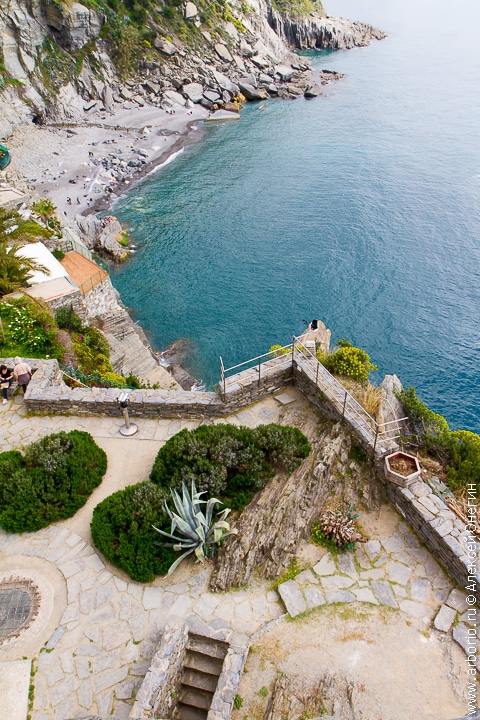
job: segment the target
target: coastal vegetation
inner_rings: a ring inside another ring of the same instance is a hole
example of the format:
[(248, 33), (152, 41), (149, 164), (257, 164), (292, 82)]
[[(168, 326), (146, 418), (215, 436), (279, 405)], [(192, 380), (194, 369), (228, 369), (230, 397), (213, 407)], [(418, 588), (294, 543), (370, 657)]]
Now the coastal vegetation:
[(444, 470), (447, 484), (460, 495), (468, 483), (476, 483), (478, 494), (480, 490), (480, 435), (466, 430), (450, 430), (447, 420), (427, 407), (418, 397), (414, 388), (410, 387), (399, 393), (399, 398), (403, 403), (411, 423), (413, 433), (407, 440), (412, 444), (436, 458), (441, 464)]
[(312, 13), (319, 15), (324, 15), (325, 13), (321, 0), (272, 0), (272, 6), (278, 11), (296, 19), (305, 17)]
[(4, 300), (0, 302), (1, 340), (1, 352), (3, 357), (13, 357), (17, 355), (38, 358), (55, 358), (62, 361), (65, 350), (57, 338), (57, 328), (55, 320), (45, 305), (31, 299), (26, 296), (19, 298)]
[(368, 384), (369, 374), (378, 368), (371, 361), (369, 356), (363, 349), (355, 347), (345, 338), (341, 338), (337, 342), (334, 352), (330, 354), (325, 354), (319, 348), (316, 353), (317, 359), (333, 374), (350, 378), (365, 386)]
[(61, 432), (47, 436), (25, 448), (23, 454), (16, 450), (0, 453), (0, 526), (8, 532), (34, 532), (56, 521), (73, 516), (78, 509), (84, 505), (94, 488), (100, 484), (107, 468), (107, 460), (105, 452), (97, 446), (93, 439), (88, 433), (75, 430), (68, 433)]
[(131, 486), (106, 498), (94, 509), (91, 527), (92, 537), (95, 545), (109, 561), (121, 568), (135, 580), (148, 583), (158, 574), (165, 574), (176, 557), (172, 549), (159, 542), (153, 526), (168, 534), (171, 530), (170, 518), (164, 506), (172, 491), (182, 491), (182, 485), (194, 483), (197, 490), (215, 498), (240, 512), (251, 500), (254, 494), (259, 490), (278, 472), (291, 473), (311, 451), (306, 437), (296, 428), (269, 424), (252, 429), (230, 425), (204, 425), (192, 431), (184, 430), (173, 437), (159, 450), (150, 475), (150, 481)]

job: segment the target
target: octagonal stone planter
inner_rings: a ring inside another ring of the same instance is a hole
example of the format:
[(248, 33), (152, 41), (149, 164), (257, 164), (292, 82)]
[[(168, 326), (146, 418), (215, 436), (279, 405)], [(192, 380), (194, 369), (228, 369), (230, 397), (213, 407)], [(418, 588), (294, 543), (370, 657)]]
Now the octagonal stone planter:
[(421, 469), (419, 461), (415, 456), (399, 451), (389, 455), (385, 459), (385, 472), (386, 478), (397, 485), (403, 487), (407, 487), (417, 480), (421, 478)]

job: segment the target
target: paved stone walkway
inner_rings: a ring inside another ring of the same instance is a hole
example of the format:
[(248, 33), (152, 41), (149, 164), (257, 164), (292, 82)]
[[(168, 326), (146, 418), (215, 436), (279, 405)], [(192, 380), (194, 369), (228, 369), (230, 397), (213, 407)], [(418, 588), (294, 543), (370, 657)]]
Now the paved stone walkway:
[(325, 604), (363, 602), (398, 609), (414, 621), (419, 630), (428, 628), (444, 602), (448, 600), (452, 586), (428, 551), (423, 548), (404, 522), (399, 522), (394, 534), (386, 538), (371, 540), (364, 545), (358, 543), (356, 551), (332, 556), (329, 552), (311, 569), (305, 570), (293, 579), (281, 584), (278, 589), (291, 617)]
[[(107, 718), (113, 711), (116, 717), (128, 717), (135, 694), (149, 665), (165, 624), (175, 618), (185, 618), (201, 632), (206, 624), (213, 630), (230, 627), (231, 631), (253, 635), (286, 612), (278, 594), (266, 582), (247, 589), (223, 594), (211, 594), (206, 590), (209, 570), (197, 566), (148, 586), (126, 581), (120, 571), (106, 566), (90, 544), (86, 533), (72, 532), (74, 518), (57, 526), (19, 536), (0, 533), (0, 556), (11, 564), (26, 557), (58, 574), (66, 587), (66, 602), (56, 609), (61, 616), (56, 628), (35, 657), (34, 698), (31, 712), (32, 720), (62, 720), (91, 713)], [(391, 508), (388, 537), (376, 537), (352, 553), (333, 557), (318, 550), (318, 561), (278, 589), (290, 614), (295, 615), (327, 603), (364, 603), (387, 606), (403, 615), (421, 631), (431, 625), (443, 603), (447, 610), (442, 611), (450, 625), (462, 609), (458, 596), (452, 603), (451, 585), (436, 562)], [(117, 438), (122, 418), (74, 417), (29, 417), (19, 397), (1, 410), (0, 427), (2, 450), (20, 446), (59, 429), (85, 429), (97, 439)], [(139, 420), (138, 439), (154, 444), (154, 450), (183, 427), (192, 427), (197, 423), (182, 423), (176, 420)], [(282, 406), (271, 397), (225, 420), (251, 426), (277, 420)], [(19, 641), (19, 658), (15, 657), (15, 644), (0, 650), (0, 660), (21, 659), (21, 645)], [(288, 390), (297, 403), (306, 402), (293, 390)]]

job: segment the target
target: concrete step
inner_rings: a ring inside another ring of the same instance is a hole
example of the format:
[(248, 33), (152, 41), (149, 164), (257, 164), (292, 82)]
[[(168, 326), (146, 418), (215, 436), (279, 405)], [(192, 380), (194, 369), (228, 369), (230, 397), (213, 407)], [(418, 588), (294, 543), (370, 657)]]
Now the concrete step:
[(213, 696), (213, 692), (209, 692), (195, 688), (182, 685), (178, 694), (178, 702), (182, 704), (203, 710), (208, 711), (210, 707)]
[(196, 708), (183, 704), (179, 702), (176, 707), (176, 711), (175, 716), (179, 720), (206, 720), (208, 713), (208, 711)]
[(214, 693), (217, 685), (217, 676), (209, 674), (193, 669), (185, 669), (181, 684)]
[(225, 643), (190, 634), (187, 646), (187, 649), (212, 657), (220, 659), (224, 659), (228, 651), (228, 645)]
[(184, 663), (184, 667), (187, 668), (197, 670), (210, 675), (219, 676), (222, 670), (223, 664), (223, 659), (209, 657), (204, 654), (193, 651), (188, 651)]

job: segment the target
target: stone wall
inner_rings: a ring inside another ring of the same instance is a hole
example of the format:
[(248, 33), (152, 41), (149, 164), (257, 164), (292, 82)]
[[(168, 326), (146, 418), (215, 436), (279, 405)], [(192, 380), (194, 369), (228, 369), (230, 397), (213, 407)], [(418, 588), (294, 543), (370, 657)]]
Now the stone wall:
[[(467, 568), (469, 564), (466, 543), (471, 535), (465, 528), (465, 523), (461, 521), (431, 489), (427, 484), (421, 481), (413, 483), (409, 488), (402, 488), (385, 479), (383, 467), (378, 467), (379, 474), (385, 482), (389, 499), (452, 578), (458, 582), (461, 587), (465, 587), (470, 584), (468, 580), (469, 573)], [(475, 576), (477, 585), (480, 581), (480, 573)], [(477, 557), (480, 552), (480, 543), (477, 543)], [(478, 597), (476, 592), (471, 593)]]
[[(166, 627), (157, 651), (153, 658), (130, 714), (131, 720), (143, 720), (150, 717), (171, 717), (180, 684), (184, 658), (190, 632), (199, 635), (193, 618), (192, 622), (180, 621), (175, 625)], [(201, 636), (229, 644), (229, 646), (212, 700), (207, 720), (228, 720), (232, 713), (234, 701), (249, 650), (249, 641), (247, 637), (233, 632), (229, 629), (209, 630), (208, 626), (203, 626)]]
[(107, 277), (102, 282), (97, 285), (87, 294), (85, 302), (87, 317), (90, 319), (97, 317), (107, 316), (121, 309), (118, 299), (109, 277)]
[(179, 688), (188, 636), (188, 628), (186, 624), (171, 626), (166, 626), (158, 649), (153, 658), (137, 696), (130, 715), (133, 720), (148, 717), (165, 718), (170, 717), (174, 707)]
[[(265, 376), (260, 383), (248, 383), (232, 386), (225, 396), (225, 402), (215, 392), (195, 392), (179, 390), (132, 390), (129, 394), (129, 407), (132, 417), (177, 418), (186, 420), (210, 417), (217, 417), (230, 414), (256, 401), (291, 382), (291, 369), (281, 368)], [(49, 361), (32, 361), (38, 369), (29, 386), (25, 399), (28, 409), (35, 412), (88, 414), (93, 415), (119, 415), (117, 399), (122, 391), (117, 388), (82, 387), (70, 388), (64, 383), (58, 370), (58, 363), (54, 360)]]
[[(211, 392), (195, 392), (179, 390), (132, 390), (129, 394), (129, 406), (132, 417), (177, 418), (185, 420), (219, 417), (233, 413), (292, 382), (292, 368), (276, 358), (265, 370), (260, 382), (252, 369), (238, 375), (227, 384), (224, 399), (218, 394)], [(415, 483), (410, 489), (401, 489), (384, 478), (383, 459), (377, 455), (377, 470), (382, 480), (386, 485), (389, 498), (453, 578), (463, 586), (467, 583), (468, 576), (464, 543), (464, 526), (424, 482)], [(121, 391), (114, 388), (69, 388), (64, 383), (56, 361), (27, 360), (36, 369), (24, 398), (28, 409), (39, 412), (105, 415), (120, 415), (117, 399)], [(312, 380), (295, 364), (293, 382), (320, 412), (337, 420), (342, 416), (332, 403), (322, 395)], [(357, 431), (356, 436), (371, 452), (371, 448)]]
[(54, 312), (61, 307), (73, 307), (73, 311), (79, 316), (85, 325), (88, 321), (88, 310), (84, 301), (84, 299), (79, 290), (77, 289), (74, 293), (50, 300), (47, 303), (50, 308)]

